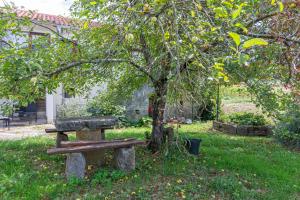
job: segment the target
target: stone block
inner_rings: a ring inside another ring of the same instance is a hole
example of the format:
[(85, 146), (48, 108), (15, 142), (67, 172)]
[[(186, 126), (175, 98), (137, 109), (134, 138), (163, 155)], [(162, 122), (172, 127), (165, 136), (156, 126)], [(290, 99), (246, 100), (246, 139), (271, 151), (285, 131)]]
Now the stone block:
[(267, 136), (268, 131), (267, 127), (263, 126), (261, 126), (255, 127), (255, 126), (251, 128), (252, 129), (248, 131), (250, 132), (250, 131), (252, 132), (254, 136)]
[(221, 126), (222, 128), (222, 123), (217, 121), (213, 121), (213, 128), (216, 130), (220, 130)]
[(238, 135), (246, 136), (249, 135), (248, 131), (248, 127), (246, 126), (237, 126), (236, 133)]
[(135, 151), (134, 147), (130, 147), (128, 148), (122, 148), (116, 149), (114, 150), (114, 154), (115, 164), (118, 169), (128, 172), (129, 171), (131, 171), (135, 169)]
[(76, 131), (76, 139), (78, 140), (82, 140), (87, 141), (85, 140), (92, 141), (101, 141), (103, 137), (104, 138), (106, 137), (102, 135), (106, 134), (103, 132), (102, 134), (101, 130), (82, 130), (80, 131)]
[(222, 128), (224, 131), (225, 132), (232, 134), (236, 134), (237, 128), (236, 127), (238, 126), (231, 124), (227, 124), (223, 123)]
[(86, 161), (84, 155), (81, 153), (69, 153), (68, 155), (67, 153), (66, 165), (66, 169), (65, 173), (68, 180), (73, 177), (81, 179), (83, 179), (85, 175), (86, 165)]
[[(77, 131), (76, 134), (76, 138), (77, 140), (88, 141), (99, 141), (103, 140), (104, 137), (105, 139), (105, 133), (100, 130), (94, 130), (96, 131), (88, 130), (83, 130), (81, 131)], [(87, 165), (92, 165), (101, 166), (105, 162), (105, 158), (104, 153), (105, 155), (105, 150), (96, 150), (92, 151), (86, 152), (84, 154), (86, 161)]]

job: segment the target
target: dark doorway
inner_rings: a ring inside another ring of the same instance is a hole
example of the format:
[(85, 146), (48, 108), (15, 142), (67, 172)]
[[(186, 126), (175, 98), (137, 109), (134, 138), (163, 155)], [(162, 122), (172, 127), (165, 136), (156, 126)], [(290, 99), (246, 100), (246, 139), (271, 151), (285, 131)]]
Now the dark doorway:
[(19, 107), (16, 111), (15, 113), (12, 121), (16, 123), (27, 123), (31, 124), (34, 123), (41, 124), (46, 123), (46, 103), (45, 99), (40, 99), (35, 102), (31, 103), (26, 106)]

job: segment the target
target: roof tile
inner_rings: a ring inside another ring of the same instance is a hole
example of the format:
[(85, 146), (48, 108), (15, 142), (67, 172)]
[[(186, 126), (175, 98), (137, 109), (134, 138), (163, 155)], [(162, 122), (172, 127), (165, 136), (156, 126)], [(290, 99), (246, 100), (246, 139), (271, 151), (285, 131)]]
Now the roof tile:
[(67, 18), (67, 17), (53, 15), (41, 13), (33, 11), (23, 10), (16, 10), (16, 13), (18, 17), (27, 17), (31, 19), (32, 20), (42, 21), (46, 21), (52, 23), (53, 23), (56, 25), (62, 25), (69, 26), (73, 25), (73, 21), (71, 18)]

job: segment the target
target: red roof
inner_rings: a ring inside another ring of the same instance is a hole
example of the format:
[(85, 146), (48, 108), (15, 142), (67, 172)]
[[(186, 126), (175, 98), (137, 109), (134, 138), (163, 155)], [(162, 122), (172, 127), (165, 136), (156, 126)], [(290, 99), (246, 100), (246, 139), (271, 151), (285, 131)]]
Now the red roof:
[(63, 25), (67, 26), (74, 25), (74, 20), (73, 20), (70, 18), (65, 17), (61, 16), (47, 14), (41, 13), (35, 11), (21, 10), (16, 10), (16, 13), (18, 17), (28, 17), (32, 20), (41, 21), (46, 21), (52, 23), (56, 25)]
[[(78, 20), (62, 16), (46, 14), (44, 13), (40, 13), (35, 11), (23, 10), (16, 10), (17, 17), (27, 17), (31, 19), (32, 20), (40, 21), (44, 21), (52, 23), (56, 25), (73, 26), (80, 26), (80, 23), (82, 23), (82, 20)], [(91, 21), (90, 23), (89, 21), (89, 26), (94, 27), (100, 26), (98, 25), (100, 24), (94, 21)]]

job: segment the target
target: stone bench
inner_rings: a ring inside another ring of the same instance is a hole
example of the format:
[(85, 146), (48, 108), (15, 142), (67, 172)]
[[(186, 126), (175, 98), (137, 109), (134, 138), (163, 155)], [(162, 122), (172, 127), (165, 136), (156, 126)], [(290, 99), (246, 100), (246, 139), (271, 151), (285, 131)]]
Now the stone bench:
[(114, 158), (115, 166), (119, 169), (125, 171), (130, 171), (135, 169), (135, 154), (134, 145), (145, 145), (145, 142), (131, 138), (128, 139), (119, 139), (108, 141), (109, 140), (97, 141), (76, 141), (72, 142), (68, 141), (62, 141), (60, 147), (52, 148), (47, 150), (47, 153), (51, 155), (54, 154), (67, 154), (66, 165), (66, 171), (65, 171), (67, 179), (69, 179), (72, 177), (76, 177), (81, 179), (85, 177), (87, 165), (86, 155), (87, 156), (89, 152), (106, 149), (114, 149)]
[[(59, 131), (55, 128), (48, 128), (50, 129), (45, 129), (45, 132), (48, 133), (57, 133), (56, 142), (56, 147), (60, 147), (61, 146), (61, 142), (64, 141), (68, 141), (69, 139), (68, 140), (68, 136), (67, 134), (71, 132), (75, 132), (78, 130), (71, 130)], [(101, 139), (105, 140), (105, 130), (109, 129), (113, 129), (115, 127), (111, 126), (105, 126), (100, 129), (102, 137)]]

